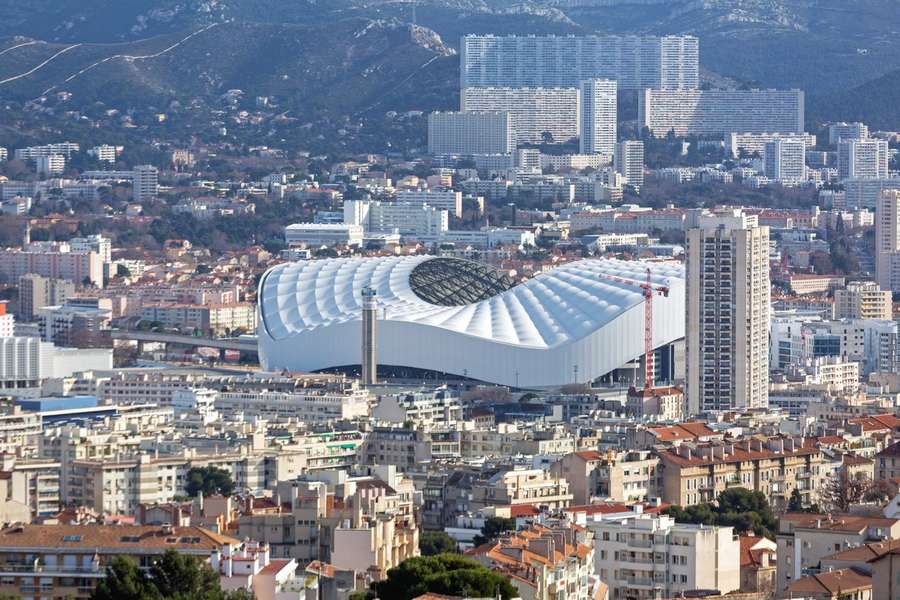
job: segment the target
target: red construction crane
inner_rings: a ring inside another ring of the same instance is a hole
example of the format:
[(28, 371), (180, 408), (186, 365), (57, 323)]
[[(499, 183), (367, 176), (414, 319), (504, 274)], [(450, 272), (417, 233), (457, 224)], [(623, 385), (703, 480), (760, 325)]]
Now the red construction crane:
[(599, 274), (600, 278), (631, 286), (636, 286), (641, 288), (645, 300), (644, 305), (645, 314), (644, 321), (644, 346), (645, 390), (650, 389), (653, 384), (655, 371), (654, 366), (653, 332), (652, 315), (652, 300), (655, 293), (668, 297), (669, 290), (668, 286), (654, 286), (652, 280), (652, 270), (648, 267), (646, 271), (646, 280), (642, 282), (638, 280), (629, 279), (605, 274)]

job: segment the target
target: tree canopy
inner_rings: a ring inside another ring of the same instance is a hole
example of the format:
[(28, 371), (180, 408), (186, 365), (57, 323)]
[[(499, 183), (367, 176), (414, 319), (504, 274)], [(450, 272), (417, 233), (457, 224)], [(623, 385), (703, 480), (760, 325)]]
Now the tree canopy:
[(91, 596), (92, 600), (120, 600), (126, 598), (130, 600), (252, 600), (254, 595), (246, 590), (241, 590), (225, 592), (221, 589), (218, 575), (207, 565), (200, 562), (196, 557), (180, 554), (173, 549), (168, 549), (151, 567), (145, 574), (131, 558), (120, 556), (113, 559), (106, 569), (106, 577), (100, 580)]
[(480, 534), (475, 536), (474, 540), (474, 544), (478, 546), (497, 538), (501, 534), (507, 531), (514, 531), (516, 527), (515, 519), (492, 516), (486, 519)]
[(186, 476), (185, 491), (191, 497), (196, 497), (201, 491), (204, 496), (209, 496), (217, 494), (225, 496), (230, 496), (234, 491), (235, 486), (230, 473), (226, 470), (211, 466), (208, 467), (193, 467), (188, 471)]
[(378, 598), (397, 600), (410, 600), (428, 592), (450, 595), (473, 597), (494, 597), (498, 590), (504, 600), (508, 600), (518, 595), (515, 589), (507, 578), (469, 558), (454, 554), (441, 554), (433, 556), (411, 558), (388, 571), (387, 578), (371, 585)]
[(452, 553), (457, 552), (457, 542), (444, 531), (432, 532), (421, 532), (419, 539), (419, 548), (423, 556), (430, 556), (445, 553)]
[(706, 503), (683, 507), (676, 505), (666, 508), (664, 513), (673, 517), (680, 522), (709, 525), (730, 526), (740, 533), (753, 531), (756, 535), (774, 538), (777, 531), (777, 520), (764, 494), (741, 488), (731, 488), (720, 493), (715, 504)]

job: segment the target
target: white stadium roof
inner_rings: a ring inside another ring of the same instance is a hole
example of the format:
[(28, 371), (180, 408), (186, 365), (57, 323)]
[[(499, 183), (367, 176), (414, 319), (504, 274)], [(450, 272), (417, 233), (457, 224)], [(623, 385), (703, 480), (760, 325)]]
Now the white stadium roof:
[(545, 387), (594, 380), (642, 355), (644, 346), (643, 284), (649, 267), (654, 286), (668, 286), (669, 294), (654, 296), (654, 347), (662, 346), (684, 337), (684, 269), (680, 263), (588, 259), (567, 263), (518, 285), (482, 264), (457, 259), (428, 256), (401, 257), (340, 258), (281, 264), (267, 271), (260, 283), (260, 353), (264, 368), (271, 370), (309, 371), (360, 364), (361, 347), (361, 292), (366, 286), (375, 289), (378, 303), (377, 360), (379, 364), (432, 370), (519, 387)]

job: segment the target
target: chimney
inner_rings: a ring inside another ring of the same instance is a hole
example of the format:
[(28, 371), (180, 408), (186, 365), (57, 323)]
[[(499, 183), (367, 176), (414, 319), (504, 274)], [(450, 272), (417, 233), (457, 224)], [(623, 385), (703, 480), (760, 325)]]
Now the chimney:
[(687, 460), (691, 460), (692, 456), (692, 452), (690, 447), (686, 444), (682, 444), (678, 446), (678, 454)]

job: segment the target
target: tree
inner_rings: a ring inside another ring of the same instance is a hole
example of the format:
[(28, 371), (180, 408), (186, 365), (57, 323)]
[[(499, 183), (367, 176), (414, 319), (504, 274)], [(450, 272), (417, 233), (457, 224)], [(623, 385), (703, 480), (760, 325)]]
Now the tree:
[(792, 492), (789, 499), (788, 508), (787, 507), (788, 512), (802, 512), (804, 508), (801, 495), (799, 489), (795, 488)]
[(492, 516), (486, 519), (480, 534), (475, 536), (474, 541), (475, 546), (479, 546), (499, 537), (499, 535), (507, 531), (514, 531), (516, 527), (515, 519)]
[(442, 554), (434, 556), (410, 558), (388, 571), (387, 578), (371, 585), (378, 598), (397, 600), (410, 600), (428, 592), (439, 594), (473, 597), (494, 597), (498, 590), (502, 598), (507, 600), (517, 596), (516, 590), (506, 577), (485, 567), (469, 558), (453, 554)]
[(820, 494), (824, 508), (829, 511), (838, 512), (845, 512), (849, 510), (851, 504), (861, 502), (868, 486), (867, 482), (850, 475), (845, 468), (841, 468), (825, 482)]
[(453, 553), (458, 551), (457, 545), (456, 541), (445, 532), (441, 531), (437, 532), (425, 532), (420, 535), (419, 546), (422, 556), (431, 556), (444, 553)]
[(244, 589), (226, 592), (221, 589), (218, 575), (207, 565), (200, 562), (196, 557), (179, 554), (175, 549), (169, 549), (162, 556), (155, 560), (147, 572), (142, 571), (134, 560), (123, 556), (115, 557), (107, 567), (105, 578), (100, 580), (91, 596), (92, 600), (119, 600), (126, 598), (133, 600), (250, 600), (254, 598), (252, 593)]
[(683, 507), (677, 505), (666, 508), (664, 513), (673, 517), (676, 521), (696, 524), (730, 526), (737, 532), (747, 532), (752, 531), (757, 535), (774, 538), (777, 528), (777, 520), (763, 493), (740, 488), (731, 488), (720, 493), (715, 504), (706, 503)]
[(209, 496), (217, 494), (225, 496), (230, 496), (234, 491), (234, 484), (230, 473), (226, 470), (211, 466), (208, 467), (194, 467), (189, 470), (186, 477), (185, 491), (191, 497), (195, 497), (202, 492), (204, 496)]

